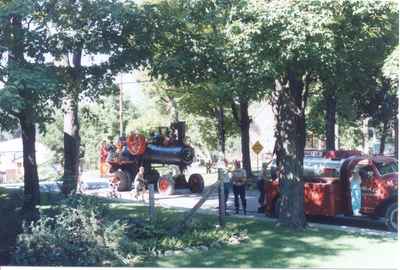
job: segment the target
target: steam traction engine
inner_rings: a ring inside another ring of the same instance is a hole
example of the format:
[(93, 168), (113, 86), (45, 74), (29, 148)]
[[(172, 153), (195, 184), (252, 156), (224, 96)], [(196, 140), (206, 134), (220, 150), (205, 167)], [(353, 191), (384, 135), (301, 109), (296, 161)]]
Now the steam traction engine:
[[(204, 188), (204, 182), (201, 174), (191, 174), (187, 182), (184, 172), (193, 161), (194, 157), (194, 149), (189, 145), (185, 143), (185, 122), (172, 123), (170, 127), (160, 127), (156, 133), (152, 134), (150, 140), (146, 140), (142, 134), (131, 133), (123, 144), (121, 151), (108, 161), (111, 166), (110, 171), (113, 175), (114, 180), (119, 181), (118, 191), (129, 191), (140, 166), (143, 166), (145, 171), (144, 176), (147, 185), (152, 184), (157, 188), (159, 193), (167, 195), (173, 194), (175, 189), (184, 188), (188, 188), (194, 193), (201, 193)], [(170, 173), (161, 176), (154, 166), (155, 164), (162, 165), (175, 165), (180, 169), (174, 175)]]

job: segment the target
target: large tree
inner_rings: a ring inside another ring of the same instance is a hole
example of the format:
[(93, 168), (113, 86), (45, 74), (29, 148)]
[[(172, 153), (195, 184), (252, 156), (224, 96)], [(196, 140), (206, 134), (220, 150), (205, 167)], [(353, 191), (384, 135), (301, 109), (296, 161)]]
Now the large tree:
[(269, 73), (274, 79), (270, 99), (272, 103), (276, 120), (276, 142), (275, 151), (277, 158), (278, 176), (280, 180), (279, 222), (292, 228), (305, 228), (304, 203), (303, 163), (306, 134), (305, 112), (311, 82), (316, 80), (316, 72), (321, 66), (326, 56), (332, 53), (332, 32), (325, 28), (331, 17), (331, 11), (322, 7), (318, 2), (286, 1), (270, 1), (268, 4), (261, 6), (262, 12), (261, 18), (262, 22), (258, 31), (254, 37), (255, 45), (261, 49), (259, 57), (265, 61), (265, 66), (269, 67)]
[[(118, 113), (119, 107), (118, 100), (118, 96), (113, 95), (111, 96), (103, 97), (93, 102), (84, 102), (79, 104), (80, 126), (81, 143), (80, 160), (84, 160), (84, 164), (80, 164), (81, 168), (83, 166), (87, 168), (93, 169), (97, 168), (97, 162), (99, 159), (99, 146), (103, 140), (110, 138), (117, 139), (119, 132), (119, 117)], [(63, 136), (64, 114), (60, 108), (55, 115), (55, 121), (45, 125), (46, 132), (41, 135), (41, 142), (45, 144), (53, 151), (54, 155), (52, 161), (59, 164), (63, 164), (64, 156), (64, 146), (61, 142), (63, 141)], [(124, 117), (123, 126), (126, 127), (128, 123), (137, 119), (139, 115), (135, 106), (128, 99), (123, 102), (123, 113), (128, 117)]]
[[(332, 20), (327, 27), (333, 32), (333, 54), (327, 55), (328, 59), (318, 73), (323, 86), (323, 99), (325, 115), (325, 133), (327, 150), (335, 150), (335, 127), (337, 115), (349, 119), (355, 114), (362, 114), (367, 107), (363, 104), (376, 104), (375, 94), (376, 90), (384, 88), (380, 73), (384, 60), (398, 42), (398, 14), (396, 5), (391, 1), (349, 1), (343, 0), (325, 4), (325, 8), (330, 8), (333, 12)], [(350, 103), (359, 104), (358, 108), (354, 106), (341, 106)]]
[(398, 127), (399, 123), (398, 116), (398, 100), (399, 74), (398, 76), (399, 66), (400, 48), (398, 44), (390, 55), (386, 58), (384, 64), (382, 68), (383, 75), (389, 85), (388, 98), (393, 102), (389, 103), (396, 106), (389, 106), (389, 110), (393, 113), (391, 115), (393, 123), (395, 133), (394, 144), (394, 153), (396, 158), (398, 159), (398, 152), (399, 140)]
[(35, 143), (37, 130), (37, 126), (42, 127), (45, 122), (50, 120), (53, 112), (53, 106), (57, 104), (57, 97), (60, 91), (54, 66), (46, 62), (45, 55), (50, 51), (46, 38), (48, 30), (45, 26), (45, 7), (43, 1), (35, 1), (14, 0), (12, 1), (0, 1), (0, 78), (2, 85), (0, 91), (0, 129), (11, 130), (19, 127), (22, 132), (24, 179), (24, 196), (23, 209), (30, 213), (40, 201)]
[[(279, 221), (291, 227), (298, 228), (304, 227), (305, 223), (303, 203), (304, 199), (304, 186), (302, 178), (306, 130), (305, 111), (310, 93), (310, 87), (313, 82), (321, 81), (320, 88), (314, 86), (314, 90), (322, 89), (326, 90), (320, 95), (325, 99), (325, 107), (329, 107), (326, 119), (331, 134), (335, 123), (336, 104), (337, 96), (342, 93), (355, 103), (364, 101), (359, 96), (369, 96), (370, 92), (350, 91), (343, 86), (350, 87), (356, 85), (358, 90), (365, 87), (377, 78), (362, 79), (375, 74), (379, 66), (369, 64), (386, 53), (378, 54), (373, 47), (374, 42), (380, 40), (381, 49), (390, 48), (383, 42), (387, 37), (392, 43), (393, 35), (393, 29), (392, 18), (394, 13), (389, 13), (391, 4), (385, 3), (375, 4), (370, 2), (360, 1), (347, 1), (331, 2), (271, 1), (267, 4), (261, 6), (262, 12), (262, 21), (259, 31), (255, 36), (255, 43), (260, 49), (260, 56), (270, 68), (270, 74), (275, 78), (271, 98), (276, 116), (276, 153), (281, 192)], [(329, 140), (329, 148), (334, 148), (334, 137)], [(369, 52), (373, 53), (370, 59), (364, 59)], [(336, 91), (343, 87), (343, 92)], [(376, 26), (383, 26), (381, 30)]]
[(211, 85), (214, 93), (210, 98), (214, 97), (216, 102), (209, 103), (215, 110), (215, 114), (219, 128), (221, 150), (223, 151), (224, 137), (223, 122), (225, 110), (222, 108), (227, 101), (237, 122), (241, 135), (243, 165), (250, 176), (251, 170), (249, 144), (249, 129), (251, 120), (248, 111), (249, 104), (254, 100), (258, 99), (264, 89), (262, 82), (265, 73), (258, 72), (258, 63), (255, 59), (254, 48), (250, 47), (249, 36), (257, 19), (248, 10), (248, 1), (163, 1), (158, 6), (156, 14), (157, 25), (163, 25), (158, 32), (164, 33), (155, 40), (153, 48), (153, 57), (151, 63), (151, 75), (159, 77), (172, 86), (180, 88), (184, 86), (190, 89), (197, 89), (199, 93), (193, 92), (195, 96), (208, 96)]
[[(156, 87), (151, 90), (152, 95), (156, 95), (164, 108), (168, 110), (166, 107), (176, 107), (170, 112), (175, 115), (171, 118), (175, 118), (178, 111), (183, 113), (183, 115), (189, 115), (198, 116), (202, 119), (197, 124), (206, 142), (211, 150), (221, 150), (225, 155), (226, 149), (226, 139), (237, 134), (238, 130), (232, 113), (230, 109), (231, 103), (231, 97), (226, 95), (224, 89), (216, 89), (224, 86), (210, 83), (204, 84), (199, 83), (191, 86), (183, 86), (179, 88), (167, 86), (165, 83), (159, 83)], [(191, 143), (200, 143), (194, 142)]]
[[(79, 174), (80, 129), (79, 125), (78, 104), (84, 98), (95, 100), (102, 95), (110, 94), (113, 87), (113, 76), (119, 71), (138, 66), (145, 60), (148, 51), (144, 39), (146, 39), (144, 19), (135, 4), (124, 4), (118, 1), (106, 0), (91, 1), (87, 0), (66, 1), (48, 0), (48, 24), (51, 29), (48, 39), (51, 49), (51, 54), (59, 63), (60, 74), (64, 88), (64, 176), (63, 193), (68, 194), (75, 191)], [(130, 50), (123, 50), (128, 46)]]

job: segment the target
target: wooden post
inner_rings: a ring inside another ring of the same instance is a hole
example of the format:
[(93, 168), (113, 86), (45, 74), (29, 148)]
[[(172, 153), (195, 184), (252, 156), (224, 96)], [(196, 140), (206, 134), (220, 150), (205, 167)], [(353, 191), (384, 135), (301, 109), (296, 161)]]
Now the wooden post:
[(175, 235), (181, 231), (191, 220), (196, 211), (200, 208), (209, 197), (219, 186), (219, 181), (217, 181), (211, 186), (210, 186), (208, 190), (203, 196), (196, 204), (184, 217), (182, 222), (181, 222), (175, 227), (171, 230), (171, 233)]
[(259, 153), (257, 153), (257, 171), (259, 171)]
[(224, 192), (224, 188), (223, 173), (224, 173), (222, 168), (218, 168), (218, 173), (219, 191), (219, 224), (222, 228), (223, 227), (225, 226), (225, 222), (224, 218), (225, 214), (225, 203), (224, 196), (225, 198)]
[(155, 218), (155, 206), (154, 189), (154, 184), (150, 184), (149, 187), (149, 218), (150, 222), (154, 222)]

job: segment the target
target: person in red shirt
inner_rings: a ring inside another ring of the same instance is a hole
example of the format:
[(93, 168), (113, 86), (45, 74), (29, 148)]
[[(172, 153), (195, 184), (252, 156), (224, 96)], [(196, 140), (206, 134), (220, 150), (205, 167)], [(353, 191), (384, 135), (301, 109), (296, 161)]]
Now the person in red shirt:
[(108, 154), (106, 141), (104, 141), (101, 143), (100, 150), (100, 158), (99, 163), (100, 177), (105, 177), (107, 173), (108, 166), (107, 165), (107, 160)]

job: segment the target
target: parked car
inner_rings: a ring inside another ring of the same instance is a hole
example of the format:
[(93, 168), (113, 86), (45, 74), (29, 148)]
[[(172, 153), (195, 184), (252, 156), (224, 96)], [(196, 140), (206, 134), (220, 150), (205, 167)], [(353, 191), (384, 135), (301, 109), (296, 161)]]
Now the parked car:
[(107, 195), (111, 190), (111, 186), (108, 180), (106, 179), (98, 178), (100, 179), (92, 179), (82, 180), (79, 182), (79, 186), (78, 188), (81, 193), (88, 195), (93, 195), (98, 196)]
[[(361, 203), (360, 214), (372, 218), (383, 218), (388, 228), (393, 231), (397, 231), (398, 225), (398, 164), (396, 159), (390, 157), (378, 156), (368, 156), (357, 154), (340, 158), (336, 155), (314, 158), (305, 158), (304, 163), (304, 209), (306, 215), (334, 216), (341, 215), (353, 216), (352, 204), (351, 181), (352, 174), (355, 168), (363, 172), (363, 177), (361, 177)], [(265, 204), (264, 209), (267, 214), (278, 216), (280, 203), (279, 180), (275, 179), (264, 184)]]
[(61, 192), (61, 188), (62, 182), (50, 181), (40, 181), (39, 184), (39, 188), (40, 192), (57, 192), (55, 193)]

